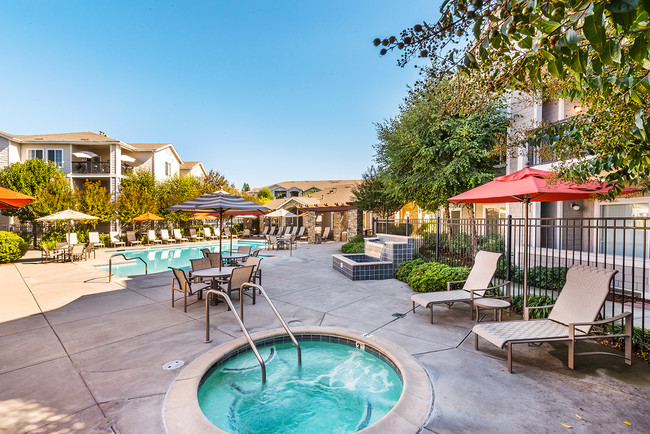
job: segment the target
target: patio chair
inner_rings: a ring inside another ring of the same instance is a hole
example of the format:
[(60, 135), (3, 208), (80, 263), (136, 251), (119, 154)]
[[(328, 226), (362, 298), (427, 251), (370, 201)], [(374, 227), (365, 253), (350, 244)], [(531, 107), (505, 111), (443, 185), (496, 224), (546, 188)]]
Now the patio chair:
[(72, 246), (71, 245), (68, 255), (72, 263), (73, 262), (74, 262), (76, 258), (80, 259), (84, 259), (85, 257), (85, 249), (84, 245), (78, 244), (76, 244)]
[(140, 245), (143, 243), (139, 240), (137, 240), (136, 235), (134, 231), (127, 231), (127, 241), (131, 246), (136, 245)]
[(252, 252), (251, 257), (258, 257), (260, 252), (260, 249), (258, 248)]
[[(490, 283), (497, 269), (498, 262), (502, 254), (483, 251), (479, 251), (475, 258), (474, 264), (467, 279), (463, 281), (451, 281), (447, 282), (447, 291), (441, 291), (415, 294), (410, 297), (413, 305), (412, 309), (414, 313), (417, 304), (430, 309), (430, 320), (433, 325), (433, 305), (447, 304), (450, 308), (453, 303), (460, 302), (469, 303), (471, 316), (473, 319), (474, 313), (474, 309), (473, 300), (485, 296), (487, 291), (494, 292), (499, 288), (506, 288), (506, 298), (509, 298), (510, 292), (510, 282), (508, 281), (495, 286), (490, 287)], [(464, 282), (463, 289), (451, 290), (452, 284), (459, 284)]]
[(297, 234), (296, 238), (299, 240), (306, 238), (305, 230), (305, 226), (301, 226)]
[(95, 252), (94, 243), (90, 242), (88, 242), (84, 247), (84, 259), (89, 259), (92, 253), (93, 258), (95, 258)]
[[(239, 292), (239, 298), (242, 294), (241, 286), (245, 283), (251, 282), (252, 280), (253, 266), (245, 266), (243, 267), (238, 267), (233, 269), (229, 278), (228, 281), (220, 284), (219, 287), (222, 291), (227, 293), (228, 297), (232, 299), (232, 292)], [(254, 290), (251, 296), (254, 305), (255, 303), (255, 291)]]
[[(174, 276), (172, 280), (172, 307), (174, 307), (175, 298), (174, 295), (174, 291), (178, 291), (183, 293), (184, 305), (184, 312), (187, 312), (187, 297), (196, 294), (198, 295), (197, 300), (190, 305), (202, 300), (203, 290), (210, 289), (208, 284), (201, 282), (195, 282), (193, 283), (189, 281), (183, 270), (170, 267)], [(174, 282), (177, 282), (179, 286), (175, 288)]]
[(258, 283), (256, 284), (262, 285), (262, 273), (260, 268), (260, 264), (263, 258), (257, 257), (250, 257), (245, 265), (253, 267), (251, 283)]
[(212, 233), (210, 227), (205, 227), (203, 228), (204, 236), (205, 238), (209, 240), (216, 238)]
[(160, 244), (162, 244), (162, 240), (156, 238), (156, 235), (154, 230), (149, 230), (148, 232), (148, 236), (147, 236), (149, 243)]
[(190, 234), (190, 238), (194, 241), (203, 241), (204, 239), (205, 238), (197, 234), (197, 232), (195, 228), (190, 228), (189, 230)]
[(125, 246), (125, 242), (120, 240), (118, 232), (114, 231), (110, 231), (109, 236), (110, 242), (113, 247), (124, 246)]
[(175, 243), (178, 241), (175, 239), (170, 238), (170, 237), (169, 233), (167, 229), (163, 229), (160, 231), (161, 239), (164, 243), (170, 244), (168, 243)]
[(286, 227), (280, 227), (279, 226), (278, 231), (276, 235), (279, 237), (280, 237), (284, 234), (285, 228)]
[(78, 238), (76, 233), (67, 233), (66, 236), (66, 240), (69, 246), (70, 245), (74, 245), (79, 244), (78, 242)]
[(251, 233), (249, 229), (244, 229), (243, 231), (242, 238), (251, 238)]
[[(251, 246), (238, 246), (237, 251), (237, 253), (242, 253), (246, 254), (250, 256), (251, 250)], [(238, 265), (242, 265), (246, 262), (248, 258), (245, 257), (240, 260), (237, 261)]]
[(274, 235), (277, 228), (275, 227), (271, 227), (269, 232), (264, 236), (269, 235)]
[(266, 240), (266, 248), (277, 249), (278, 245), (278, 237), (274, 235), (267, 235)]
[(211, 268), (211, 261), (207, 258), (199, 258), (197, 259), (190, 259), (191, 269), (190, 274), (190, 280), (195, 281), (202, 281), (204, 278), (197, 278), (192, 275), (193, 270), (194, 271)]
[(188, 240), (188, 238), (183, 237), (180, 229), (173, 229), (174, 239), (177, 241), (183, 242), (187, 242)]
[(105, 247), (105, 243), (100, 242), (99, 233), (97, 232), (89, 232), (88, 235), (88, 241), (92, 243), (93, 243), (95, 248), (101, 247)]
[[(479, 336), (501, 348), (507, 347), (507, 357), (508, 371), (512, 374), (512, 348), (513, 344), (552, 342), (566, 342), (568, 346), (568, 368), (574, 369), (574, 355), (587, 355), (600, 354), (624, 357), (626, 365), (631, 365), (632, 339), (632, 312), (624, 312), (611, 318), (599, 321), (595, 321), (609, 293), (611, 281), (618, 270), (599, 268), (576, 264), (569, 268), (566, 275), (566, 282), (554, 304), (550, 306), (529, 307), (527, 310), (552, 308), (548, 318), (544, 319), (521, 320), (491, 323), (486, 322), (477, 324), (472, 328), (475, 335), (475, 347), (478, 351)], [(620, 338), (624, 338), (624, 355), (601, 352), (575, 353), (575, 343), (579, 340)], [(623, 320), (625, 333), (589, 335), (592, 326)]]
[(210, 262), (211, 267), (214, 268), (219, 267), (222, 260), (221, 258), (221, 254), (218, 252), (210, 252), (205, 255), (205, 256)]
[(298, 230), (298, 226), (294, 226), (292, 229), (291, 234), (295, 236), (297, 234)]
[(319, 243), (328, 239), (330, 234), (330, 226), (326, 227), (322, 230), (321, 234), (316, 234), (316, 238), (318, 244)]
[(41, 255), (42, 262), (47, 263), (49, 258), (55, 261), (62, 260), (65, 258), (65, 251), (60, 250), (56, 251), (50, 251), (45, 244), (42, 244), (41, 247), (42, 248)]
[(59, 242), (55, 243), (55, 249), (62, 249), (70, 247), (68, 246), (70, 245), (66, 242)]

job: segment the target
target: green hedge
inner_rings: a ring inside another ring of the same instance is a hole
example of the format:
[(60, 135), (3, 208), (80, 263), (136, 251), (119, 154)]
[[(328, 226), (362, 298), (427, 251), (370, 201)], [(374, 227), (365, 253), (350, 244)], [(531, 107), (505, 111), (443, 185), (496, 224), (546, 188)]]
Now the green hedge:
[(0, 263), (7, 263), (14, 262), (24, 256), (29, 247), (28, 243), (24, 241), (21, 237), (13, 233), (4, 231), (0, 231)]
[(347, 243), (341, 246), (341, 251), (344, 253), (364, 253), (364, 238), (363, 234), (359, 234), (354, 237), (350, 239)]
[[(527, 307), (533, 307), (551, 305), (555, 303), (555, 299), (549, 296), (543, 295), (529, 295), (528, 300)], [(523, 295), (516, 295), (511, 298), (511, 304), (516, 313), (523, 314)], [(551, 309), (529, 310), (529, 318), (547, 318)]]
[(412, 261), (407, 261), (400, 264), (396, 272), (396, 277), (400, 280), (404, 281), (409, 284), (414, 291), (421, 292), (443, 291), (447, 289), (447, 282), (452, 281), (465, 280), (469, 273), (469, 269), (465, 267), (451, 267), (444, 264), (433, 262), (425, 262), (421, 259), (417, 259)]

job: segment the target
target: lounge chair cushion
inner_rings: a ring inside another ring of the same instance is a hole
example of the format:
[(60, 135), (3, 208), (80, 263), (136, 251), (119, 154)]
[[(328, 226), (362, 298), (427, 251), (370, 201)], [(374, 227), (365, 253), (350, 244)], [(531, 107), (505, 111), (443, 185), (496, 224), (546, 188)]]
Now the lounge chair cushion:
[[(537, 319), (535, 320), (523, 320), (496, 322), (485, 322), (477, 324), (473, 328), (473, 332), (500, 348), (503, 348), (506, 343), (511, 342), (515, 343), (520, 342), (527, 342), (538, 339), (545, 340), (558, 340), (569, 339), (569, 327), (563, 324), (547, 319)], [(585, 333), (576, 328), (576, 335)]]
[[(474, 265), (471, 270), (463, 287), (463, 289), (479, 289), (488, 288), (493, 277), (496, 271), (498, 262), (502, 254), (484, 251), (480, 251), (476, 254)], [(474, 294), (480, 296), (484, 295), (485, 291), (479, 291)]]
[[(410, 297), (412, 301), (422, 306), (427, 307), (431, 304), (436, 304), (450, 302), (466, 302), (470, 300), (470, 292), (463, 289), (458, 290), (442, 291), (415, 294)], [(480, 296), (475, 293), (475, 299), (480, 298)]]

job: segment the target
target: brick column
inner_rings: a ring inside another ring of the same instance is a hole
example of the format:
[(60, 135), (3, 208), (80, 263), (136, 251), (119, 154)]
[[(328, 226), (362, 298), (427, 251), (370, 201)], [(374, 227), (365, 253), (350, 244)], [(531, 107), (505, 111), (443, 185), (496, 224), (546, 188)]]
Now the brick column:
[(361, 210), (356, 209), (348, 210), (348, 225), (347, 229), (348, 233), (348, 239), (352, 238), (363, 231), (363, 214)]
[(338, 241), (340, 241), (341, 238), (343, 214), (342, 212), (334, 212), (333, 215), (333, 240)]
[(308, 243), (315, 243), (316, 239), (316, 233), (315, 229), (316, 225), (316, 211), (308, 211), (308, 214), (306, 220)]

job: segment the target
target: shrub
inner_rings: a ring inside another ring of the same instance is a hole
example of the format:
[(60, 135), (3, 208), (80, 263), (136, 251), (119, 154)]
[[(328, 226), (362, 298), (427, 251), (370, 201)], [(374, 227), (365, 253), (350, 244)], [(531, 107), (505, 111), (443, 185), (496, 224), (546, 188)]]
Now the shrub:
[[(528, 285), (536, 287), (556, 291), (561, 291), (566, 281), (566, 274), (568, 269), (565, 267), (551, 267), (537, 266), (529, 268), (528, 275)], [(516, 281), (523, 282), (523, 276), (524, 278), (523, 268), (518, 268), (514, 270), (513, 276)]]
[[(555, 303), (555, 299), (546, 295), (529, 295), (527, 306), (532, 307), (551, 305)], [(517, 295), (512, 297), (511, 298), (511, 304), (514, 310), (518, 313), (523, 314), (523, 295)], [(551, 309), (546, 309), (533, 310), (529, 311), (529, 318), (547, 318), (550, 313)]]
[(104, 244), (105, 246), (109, 246), (111, 243), (110, 238), (110, 234), (100, 234), (99, 236), (100, 242)]
[(24, 241), (21, 237), (13, 233), (4, 231), (0, 231), (0, 263), (7, 263), (14, 262), (24, 256), (29, 247), (28, 243)]
[(350, 239), (347, 243), (341, 246), (341, 251), (344, 253), (364, 253), (364, 238), (363, 234), (359, 234), (354, 237)]
[(419, 266), (425, 263), (424, 259), (419, 258), (414, 260), (409, 261), (405, 261), (399, 264), (398, 264), (396, 272), (396, 278), (401, 281), (406, 282), (409, 276), (415, 267)]
[(457, 281), (466, 279), (469, 273), (469, 269), (465, 267), (451, 267), (444, 264), (433, 262), (427, 262), (415, 267), (414, 267), (408, 278), (407, 282), (416, 292), (426, 292), (447, 290), (447, 281)]

